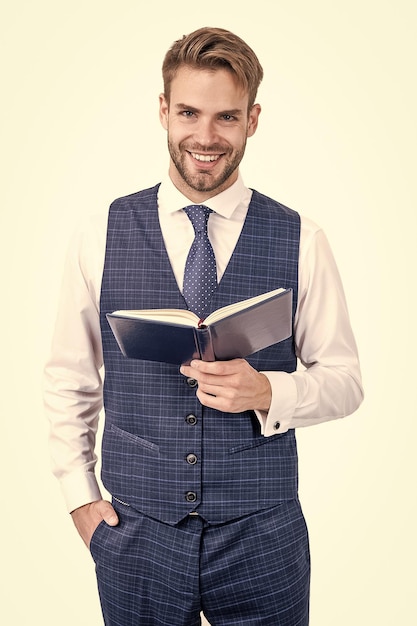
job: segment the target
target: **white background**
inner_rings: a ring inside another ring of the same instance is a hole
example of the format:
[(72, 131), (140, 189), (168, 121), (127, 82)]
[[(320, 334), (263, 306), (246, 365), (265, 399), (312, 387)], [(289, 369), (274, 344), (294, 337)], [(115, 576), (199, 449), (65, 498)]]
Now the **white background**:
[(162, 91), (161, 66), (163, 56), (173, 40), (203, 25), (227, 27), (243, 37), (257, 52), (266, 74), (257, 99), (263, 108), (258, 131), (249, 141), (242, 171), (246, 183), (318, 221), (329, 237), (343, 278), (360, 353), (366, 393), (365, 403), (352, 418), (299, 431), (300, 493), (310, 531), (312, 555), (311, 626), (400, 626), (417, 623), (415, 566), (416, 558), (415, 373), (416, 193), (416, 12), (414, 0), (291, 1), (227, 2), (216, 0), (204, 3), (79, 0), (2, 1), (1, 16), (1, 207), (0, 211), (1, 291), (1, 494), (1, 585), (0, 622), (12, 626), (102, 625), (92, 561), (73, 528), (54, 478), (50, 472), (41, 390), (42, 368), (49, 349), (65, 252), (71, 232), (84, 214), (106, 211), (113, 198), (156, 184), (168, 167), (165, 133), (158, 122), (158, 94)]

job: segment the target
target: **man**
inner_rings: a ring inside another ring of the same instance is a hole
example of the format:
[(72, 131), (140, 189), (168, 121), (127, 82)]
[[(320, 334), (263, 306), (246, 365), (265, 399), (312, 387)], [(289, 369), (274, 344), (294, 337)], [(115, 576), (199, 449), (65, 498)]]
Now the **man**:
[[(349, 415), (362, 401), (360, 370), (340, 279), (324, 234), (316, 225), (275, 201), (245, 186), (238, 170), (248, 140), (257, 130), (261, 107), (254, 102), (263, 71), (255, 54), (239, 37), (222, 29), (203, 28), (173, 43), (163, 63), (164, 92), (160, 97), (160, 120), (167, 133), (170, 158), (169, 173), (162, 184), (115, 201), (110, 209), (107, 226), (94, 219), (77, 237), (70, 251), (51, 357), (46, 369), (46, 404), (51, 423), (51, 444), (54, 466), (77, 529), (95, 559), (104, 620), (110, 626), (165, 624), (171, 626), (199, 624), (201, 610), (213, 626), (247, 624), (308, 625), (309, 589), (309, 553), (307, 533), (297, 494), (297, 459), (294, 429)], [(215, 256), (217, 283), (201, 316), (222, 306), (280, 287), (293, 288), (293, 337), (243, 359), (213, 362), (194, 361), (182, 366), (123, 358), (105, 317), (115, 309), (187, 308), (188, 273), (196, 268), (187, 258), (199, 235), (194, 232), (194, 216), (202, 210), (208, 223), (209, 253)], [(94, 474), (94, 442), (103, 396), (106, 417), (102, 449), (102, 478), (113, 502), (103, 501)], [(104, 395), (99, 371), (104, 362), (105, 372)], [(298, 359), (305, 369), (296, 371)]]

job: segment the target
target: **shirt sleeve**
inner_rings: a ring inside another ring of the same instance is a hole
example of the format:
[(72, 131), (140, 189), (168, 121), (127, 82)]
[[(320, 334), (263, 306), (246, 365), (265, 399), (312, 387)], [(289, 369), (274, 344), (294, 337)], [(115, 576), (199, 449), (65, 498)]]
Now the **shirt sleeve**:
[(94, 450), (99, 417), (102, 406), (102, 385), (101, 370), (103, 362), (99, 315), (99, 299), (105, 244), (105, 226), (97, 218), (74, 234), (66, 260), (56, 323), (50, 355), (45, 368), (44, 383), (44, 399), (46, 412), (50, 425), (50, 447), (53, 472), (60, 482), (69, 511), (102, 497), (94, 472), (97, 459)]
[(272, 388), (272, 402), (268, 412), (255, 411), (261, 424), (262, 433), (266, 436), (285, 432), (289, 429), (310, 426), (349, 415), (356, 410), (363, 400), (363, 392), (357, 347), (352, 330), (342, 283), (330, 246), (323, 231), (312, 222), (304, 219), (300, 244), (299, 267), (299, 294), (294, 326), (294, 335), (296, 352), (300, 365), (296, 372), (289, 374), (285, 372), (263, 372), (269, 380)]

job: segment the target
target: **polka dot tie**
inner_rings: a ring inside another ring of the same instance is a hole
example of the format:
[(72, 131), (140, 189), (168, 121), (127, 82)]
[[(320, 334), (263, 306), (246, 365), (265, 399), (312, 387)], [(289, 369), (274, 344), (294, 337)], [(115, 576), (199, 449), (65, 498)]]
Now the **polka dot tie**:
[(187, 259), (184, 273), (183, 294), (189, 309), (198, 315), (203, 320), (209, 307), (210, 300), (217, 286), (217, 277), (215, 256), (210, 242), (208, 237), (207, 226), (208, 221), (211, 211), (208, 207), (201, 205), (192, 205), (184, 208), (184, 210), (192, 223), (195, 233), (195, 238), (190, 249)]

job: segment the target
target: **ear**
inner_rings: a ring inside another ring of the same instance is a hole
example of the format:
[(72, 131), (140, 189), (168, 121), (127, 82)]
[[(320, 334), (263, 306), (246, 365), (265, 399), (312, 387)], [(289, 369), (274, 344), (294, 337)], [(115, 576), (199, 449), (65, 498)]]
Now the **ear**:
[(247, 136), (249, 137), (253, 136), (257, 129), (259, 116), (261, 112), (261, 106), (258, 104), (254, 104), (249, 112), (248, 121)]
[(165, 96), (162, 92), (159, 97), (159, 115), (160, 121), (162, 125), (165, 130), (168, 130), (168, 120), (169, 106)]

